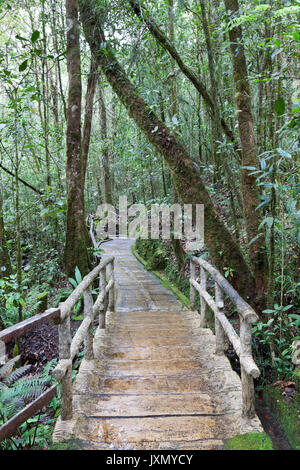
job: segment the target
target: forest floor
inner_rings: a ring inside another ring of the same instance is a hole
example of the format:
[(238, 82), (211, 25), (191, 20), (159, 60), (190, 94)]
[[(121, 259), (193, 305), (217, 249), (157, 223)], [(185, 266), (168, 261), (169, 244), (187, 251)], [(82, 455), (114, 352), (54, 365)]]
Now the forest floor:
[[(26, 334), (22, 336), (20, 348), (21, 359), (22, 365), (31, 365), (30, 373), (35, 373), (42, 372), (43, 369), (48, 362), (54, 359), (58, 359), (58, 327), (50, 321), (46, 321), (39, 325)], [(14, 341), (9, 342), (11, 343), (7, 343), (7, 351), (8, 357), (13, 357)], [(73, 335), (82, 321), (77, 321), (71, 320), (71, 329)]]

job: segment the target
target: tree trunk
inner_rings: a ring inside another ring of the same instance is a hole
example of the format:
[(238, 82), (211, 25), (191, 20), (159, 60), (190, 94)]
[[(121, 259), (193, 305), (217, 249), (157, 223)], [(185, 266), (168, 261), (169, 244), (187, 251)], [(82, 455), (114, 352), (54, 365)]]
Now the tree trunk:
[(65, 269), (68, 276), (73, 276), (77, 265), (82, 275), (84, 275), (92, 268), (87, 249), (88, 232), (85, 223), (84, 196), (84, 191), (82, 173), (81, 138), (81, 97), (82, 93), (81, 76), (81, 69), (78, 20), (78, 0), (66, 0), (66, 9), (68, 29), (67, 30), (67, 62), (69, 81), (67, 118), (67, 165), (66, 170), (68, 194), (67, 203), (67, 220), (66, 241), (64, 255), (64, 259)]
[(94, 57), (106, 76), (107, 80), (126, 108), (129, 114), (144, 133), (148, 139), (164, 156), (174, 176), (178, 191), (184, 203), (204, 203), (205, 235), (205, 243), (209, 250), (212, 260), (222, 272), (224, 267), (230, 267), (234, 270), (232, 282), (236, 288), (246, 300), (249, 296), (254, 307), (258, 307), (256, 303), (255, 281), (249, 267), (245, 261), (238, 245), (218, 215), (207, 190), (192, 160), (185, 149), (179, 141), (157, 117), (151, 108), (147, 105), (134, 86), (132, 85), (114, 56), (105, 39), (100, 22), (100, 16), (96, 0), (80, 0), (81, 18), (85, 35)]
[(11, 272), (12, 272), (10, 259), (8, 251), (6, 244), (5, 232), (4, 228), (3, 209), (2, 196), (1, 187), (0, 189), (0, 276), (1, 278), (10, 276)]
[(102, 157), (103, 179), (103, 192), (104, 202), (108, 204), (112, 204), (111, 180), (110, 176), (109, 161), (109, 145), (107, 133), (107, 117), (104, 90), (100, 85), (99, 90), (100, 94), (99, 101), (99, 108), (100, 120), (101, 132), (100, 130), (103, 151), (102, 152)]
[[(230, 45), (232, 54), (233, 74), (235, 89), (235, 95), (238, 118), (238, 124), (242, 150), (242, 167), (252, 166), (259, 168), (259, 164), (255, 139), (251, 105), (251, 94), (247, 71), (247, 67), (242, 38), (242, 31), (241, 26), (236, 26), (229, 29)], [(244, 213), (248, 239), (251, 243), (249, 247), (249, 257), (257, 284), (257, 295), (263, 297), (265, 296), (268, 283), (268, 265), (264, 234), (260, 232), (259, 227), (261, 220), (261, 215), (256, 209), (260, 201), (258, 188), (256, 184), (256, 175), (248, 175), (252, 171), (242, 168), (242, 190)], [(226, 10), (231, 12), (234, 16), (238, 15), (238, 4), (237, 0), (225, 0)]]
[(98, 76), (97, 69), (97, 65), (91, 56), (90, 72), (89, 73), (86, 93), (85, 104), (85, 111), (83, 131), (82, 142), (82, 184), (84, 189), (85, 182), (87, 163), (89, 150), (91, 129), (92, 124), (93, 112), (93, 105), (96, 86)]
[[(205, 6), (204, 0), (200, 0), (202, 24), (206, 43), (207, 51), (209, 74), (210, 75), (211, 95), (213, 103), (213, 108), (211, 118), (211, 144), (213, 159), (215, 167), (217, 173), (219, 169), (219, 160), (220, 158), (217, 153), (218, 148), (217, 141), (221, 141), (221, 119), (219, 107), (218, 102), (218, 98), (219, 92), (216, 78), (216, 74), (215, 65), (211, 43), (208, 23)], [(214, 181), (216, 179), (214, 173)]]

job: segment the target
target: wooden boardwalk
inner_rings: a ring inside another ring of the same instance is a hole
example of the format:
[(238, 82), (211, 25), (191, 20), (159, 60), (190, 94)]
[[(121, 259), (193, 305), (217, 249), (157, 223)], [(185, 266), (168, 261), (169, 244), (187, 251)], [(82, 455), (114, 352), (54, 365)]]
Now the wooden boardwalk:
[(225, 439), (247, 431), (263, 431), (257, 417), (249, 423), (241, 418), (242, 403), (240, 378), (232, 370), (227, 357), (215, 355), (215, 337), (208, 328), (199, 328), (199, 315), (184, 308), (173, 295), (160, 284), (158, 280), (144, 269), (131, 252), (132, 240), (116, 240), (104, 243), (105, 254), (115, 256), (116, 312), (107, 314), (107, 327), (96, 332), (94, 343), (95, 360), (83, 360), (74, 384), (73, 401), (74, 411), (72, 420), (62, 422), (59, 418), (52, 438), (56, 443), (70, 438), (78, 440), (81, 449), (221, 449)]

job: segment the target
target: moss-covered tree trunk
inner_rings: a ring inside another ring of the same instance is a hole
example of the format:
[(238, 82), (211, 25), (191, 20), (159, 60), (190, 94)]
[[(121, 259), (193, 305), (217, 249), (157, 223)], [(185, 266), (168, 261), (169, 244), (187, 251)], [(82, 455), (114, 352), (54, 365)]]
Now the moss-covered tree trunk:
[(67, 40), (67, 62), (69, 82), (67, 120), (67, 165), (66, 170), (68, 194), (67, 203), (67, 220), (66, 241), (64, 255), (64, 262), (67, 275), (72, 276), (77, 265), (83, 275), (89, 271), (91, 266), (87, 248), (88, 235), (85, 222), (84, 197), (84, 190), (82, 172), (81, 131), (81, 99), (82, 95), (80, 51), (79, 38), (78, 9), (78, 0), (66, 0)]
[(178, 191), (184, 203), (203, 203), (205, 208), (205, 243), (216, 266), (223, 272), (223, 267), (230, 267), (234, 270), (231, 281), (243, 297), (251, 302), (254, 307), (260, 307), (256, 302), (256, 288), (255, 281), (250, 269), (242, 255), (240, 248), (219, 216), (199, 173), (187, 151), (179, 141), (158, 118), (153, 111), (146, 103), (132, 84), (119, 64), (105, 39), (101, 25), (101, 8), (96, 0), (79, 0), (82, 23), (85, 35), (95, 59), (103, 71), (111, 86), (132, 117), (151, 143), (162, 153), (174, 176)]
[[(268, 283), (268, 265), (264, 234), (260, 232), (259, 228), (261, 221), (261, 214), (256, 209), (260, 202), (258, 188), (255, 175), (250, 175), (251, 171), (244, 167), (259, 167), (251, 106), (251, 92), (248, 79), (246, 59), (243, 45), (242, 30), (240, 25), (229, 28), (230, 45), (232, 54), (233, 76), (235, 88), (235, 96), (238, 119), (238, 125), (242, 151), (242, 190), (244, 214), (249, 245), (249, 257), (255, 277), (257, 286), (257, 294), (263, 298), (265, 297)], [(239, 14), (238, 0), (225, 0), (226, 11), (231, 13), (234, 17)]]

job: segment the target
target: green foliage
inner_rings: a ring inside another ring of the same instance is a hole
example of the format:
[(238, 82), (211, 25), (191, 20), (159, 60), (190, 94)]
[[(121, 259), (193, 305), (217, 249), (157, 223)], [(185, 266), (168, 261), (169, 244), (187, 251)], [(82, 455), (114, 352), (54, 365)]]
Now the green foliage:
[(279, 388), (268, 385), (264, 389), (263, 398), (266, 403), (272, 410), (272, 412), (288, 440), (293, 450), (300, 450), (300, 430), (299, 407), (299, 401), (297, 401), (295, 397), (288, 401), (286, 399)]
[[(75, 305), (73, 311), (74, 314), (72, 318), (78, 321), (83, 319), (83, 315), (80, 315), (81, 310), (82, 312), (83, 306), (83, 296), (81, 296), (77, 303)], [(77, 288), (82, 281), (82, 276), (78, 267), (76, 265), (74, 276), (75, 274), (75, 278), (68, 278), (69, 283), (71, 284), (74, 290)], [(66, 298), (74, 291), (72, 290), (66, 290), (68, 291), (63, 291), (62, 295)], [(97, 294), (98, 290), (99, 289), (93, 289), (91, 294)]]
[[(21, 366), (14, 370), (13, 367), (20, 358), (20, 355), (6, 362), (0, 369), (0, 426), (44, 392), (53, 382), (50, 372), (55, 366), (57, 361), (53, 360), (48, 363), (41, 374), (25, 375), (31, 367), (30, 365)], [(29, 419), (19, 427), (18, 433), (18, 437), (7, 439), (0, 443), (0, 450), (17, 449), (21, 449), (31, 447), (35, 445), (43, 445), (46, 440), (49, 440), (49, 436), (52, 432), (51, 419), (44, 423), (40, 423), (40, 414)], [(57, 407), (58, 404), (54, 402), (49, 407)]]
[(298, 337), (299, 331), (299, 316), (294, 314), (289, 314), (289, 311), (292, 307), (292, 305), (282, 306), (275, 304), (273, 309), (264, 310), (264, 314), (268, 316), (270, 320), (258, 322), (253, 328), (254, 337), (258, 339), (259, 344), (266, 346), (265, 351), (269, 348), (273, 351), (274, 356), (271, 360), (270, 354), (268, 354), (269, 358), (258, 363), (264, 376), (264, 368), (272, 366), (278, 379), (291, 379), (294, 372), (294, 367), (292, 361), (293, 350), (292, 343)]
[(18, 290), (18, 285), (15, 273), (14, 274), (8, 278), (0, 279), (0, 314), (2, 322), (5, 328), (7, 328), (18, 322), (18, 307), (20, 303), (24, 309), (24, 319), (28, 318), (33, 315), (36, 314), (43, 302), (42, 293), (40, 292), (41, 288), (39, 285), (34, 286), (30, 289), (28, 289), (28, 277), (23, 276), (22, 285), (22, 296)]
[(166, 249), (162, 240), (149, 240), (137, 239), (136, 244), (136, 248), (138, 252), (147, 262), (147, 268), (150, 270), (161, 270), (165, 268), (167, 264), (169, 253)]

